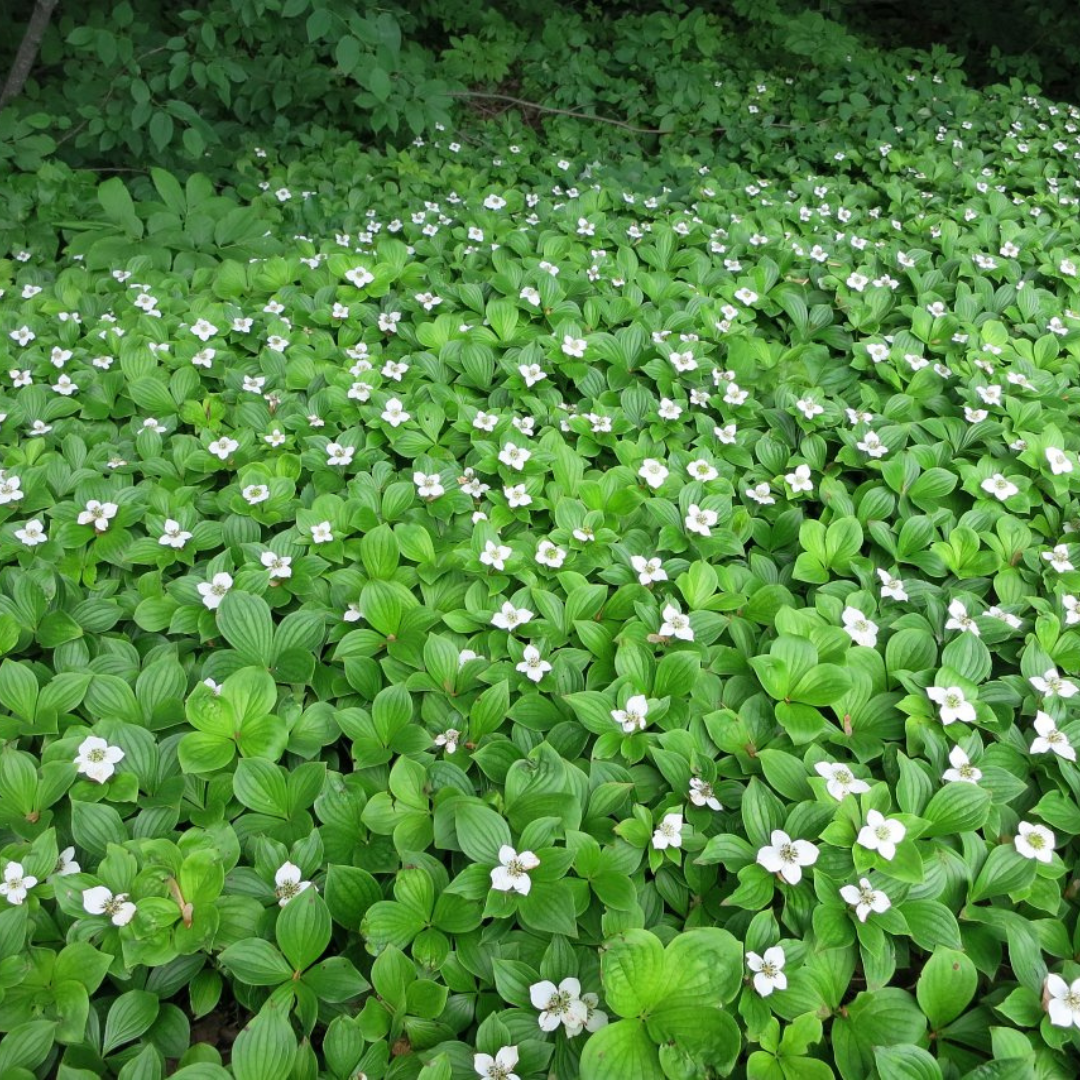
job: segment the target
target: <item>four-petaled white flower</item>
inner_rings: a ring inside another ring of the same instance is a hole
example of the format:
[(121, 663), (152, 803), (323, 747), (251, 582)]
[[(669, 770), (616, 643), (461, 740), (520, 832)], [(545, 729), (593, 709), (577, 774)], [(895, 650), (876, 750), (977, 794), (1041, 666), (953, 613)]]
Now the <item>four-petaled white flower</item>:
[(877, 625), (872, 621), (859, 609), (849, 606), (842, 611), (842, 619), (845, 631), (856, 645), (872, 648), (876, 646), (878, 629)]
[(1054, 475), (1068, 474), (1073, 471), (1073, 466), (1071, 461), (1063, 450), (1053, 447), (1048, 447), (1045, 451), (1046, 458)]
[(1019, 493), (1019, 487), (999, 472), (982, 481), (981, 486), (982, 490), (992, 495), (1001, 501), (1005, 501)]
[(524, 648), (522, 661), (516, 666), (516, 670), (523, 674), (533, 682), (539, 682), (547, 672), (552, 671), (552, 665), (547, 661), (543, 659), (538, 649), (534, 645), (529, 645)]
[(909, 597), (901, 580), (893, 577), (890, 573), (879, 567), (877, 573), (881, 582), (881, 596), (901, 601), (907, 601)]
[(580, 358), (584, 356), (587, 343), (584, 339), (576, 338), (568, 334), (564, 336), (561, 346), (561, 351), (569, 357)]
[(1054, 570), (1062, 574), (1075, 568), (1070, 560), (1068, 546), (1063, 543), (1055, 546), (1051, 551), (1042, 553), (1042, 558), (1050, 563)]
[(815, 845), (802, 839), (793, 839), (784, 830), (773, 830), (770, 836), (770, 845), (760, 848), (755, 861), (769, 872), (779, 874), (787, 884), (799, 884), (803, 875), (803, 868), (814, 865), (818, 859), (819, 851)]
[(683, 815), (678, 812), (670, 812), (665, 814), (662, 820), (654, 831), (652, 838), (653, 849), (664, 850), (670, 847), (681, 847), (682, 839)]
[(975, 784), (983, 777), (981, 771), (973, 765), (965, 751), (960, 746), (954, 746), (949, 755), (949, 760), (952, 767), (946, 770), (943, 774), (942, 779), (947, 782), (965, 782)]
[(813, 484), (810, 467), (806, 464), (799, 464), (792, 473), (785, 474), (784, 479), (791, 489), (793, 493), (797, 494), (801, 492), (809, 492), (813, 490)]
[(292, 573), (291, 563), (293, 557), (277, 554), (271, 551), (261, 553), (260, 559), (261, 565), (268, 570), (270, 579), (279, 580), (291, 577)]
[(171, 519), (166, 519), (159, 540), (159, 545), (169, 546), (175, 549), (182, 549), (193, 534), (189, 531), (183, 529), (178, 521)]
[(475, 1072), (483, 1080), (520, 1080), (514, 1071), (518, 1063), (519, 1055), (517, 1046), (506, 1046), (498, 1050), (495, 1056), (479, 1053), (474, 1054), (473, 1063)]
[(658, 460), (649, 458), (643, 461), (639, 469), (638, 473), (652, 489), (656, 489), (660, 487), (669, 475), (669, 470)]
[(531, 985), (529, 989), (531, 1004), (540, 1011), (539, 1026), (544, 1032), (553, 1032), (562, 1024), (567, 1030), (568, 1035), (572, 1029), (582, 1030), (588, 1020), (588, 1006), (582, 999), (580, 982), (576, 977), (566, 977), (557, 985), (548, 979)]
[(111, 520), (116, 516), (119, 508), (117, 504), (112, 502), (101, 502), (92, 498), (85, 504), (85, 509), (78, 514), (77, 523), (81, 525), (93, 525), (96, 531), (102, 532), (108, 529)]
[(279, 906), (284, 907), (293, 898), (312, 886), (312, 882), (303, 880), (301, 868), (286, 860), (275, 873), (275, 886), (274, 893), (278, 900)]
[(310, 532), (313, 543), (317, 544), (333, 542), (334, 540), (331, 523), (328, 520), (323, 522), (310, 526)]
[(872, 808), (867, 814), (867, 823), (860, 830), (857, 839), (858, 845), (879, 853), (883, 859), (890, 861), (895, 857), (897, 844), (903, 840), (906, 834), (906, 828), (899, 820), (886, 818), (878, 811)]
[(785, 951), (779, 946), (773, 946), (760, 955), (752, 951), (746, 953), (746, 965), (753, 974), (753, 983), (755, 991), (762, 997), (767, 997), (777, 990), (785, 990), (788, 984), (786, 975), (783, 970), (786, 962)]
[(539, 543), (535, 556), (536, 563), (557, 569), (562, 566), (567, 554), (566, 550), (558, 546), (548, 539), (544, 539)]
[(701, 508), (694, 504), (690, 504), (685, 520), (685, 526), (688, 532), (695, 532), (705, 536), (711, 536), (711, 527), (717, 524), (718, 516), (716, 511)]
[(491, 887), (497, 891), (506, 892), (512, 891), (524, 896), (530, 893), (532, 882), (527, 872), (540, 866), (540, 859), (531, 851), (517, 852), (511, 845), (502, 845), (498, 853), (499, 865), (493, 868), (490, 873)]
[(74, 762), (78, 772), (99, 783), (104, 783), (115, 773), (115, 765), (125, 757), (124, 751), (119, 747), (110, 745), (106, 740), (97, 736), (87, 736), (79, 746)]
[(658, 633), (662, 637), (673, 637), (680, 640), (694, 641), (694, 633), (688, 616), (670, 604), (665, 606), (662, 616), (663, 621)]
[(350, 464), (355, 454), (355, 447), (343, 445), (335, 442), (332, 442), (326, 445), (327, 463), (331, 466), (346, 466)]
[(1036, 715), (1034, 725), (1037, 735), (1030, 748), (1032, 754), (1052, 752), (1069, 761), (1076, 761), (1076, 753), (1067, 736), (1058, 729), (1053, 719), (1046, 712), (1039, 710)]
[(507, 442), (503, 447), (498, 456), (500, 462), (515, 470), (521, 471), (532, 455), (528, 449), (519, 447), (514, 444)]
[(1080, 977), (1069, 984), (1058, 974), (1048, 974), (1045, 981), (1045, 996), (1047, 1000), (1047, 1010), (1052, 1025), (1065, 1028), (1074, 1026), (1080, 1028)]
[(1026, 858), (1045, 863), (1052, 863), (1054, 846), (1056, 841), (1053, 832), (1044, 826), (1021, 821), (1018, 826), (1018, 832), (1014, 839), (1014, 845), (1017, 852)]
[(645, 728), (647, 721), (648, 705), (647, 698), (643, 695), (634, 695), (627, 700), (625, 709), (611, 710), (611, 715), (626, 734), (632, 734)]
[(981, 633), (975, 619), (968, 612), (965, 604), (958, 600), (952, 600), (948, 607), (949, 618), (945, 624), (945, 630), (958, 630), (971, 633), (978, 637)]
[(966, 723), (973, 723), (976, 718), (976, 712), (975, 705), (967, 700), (963, 690), (957, 686), (941, 687), (927, 687), (926, 691), (929, 698), (939, 706), (939, 714), (942, 724), (946, 726), (958, 721)]
[(104, 886), (96, 886), (82, 892), (83, 910), (91, 915), (108, 915), (115, 926), (123, 926), (131, 922), (137, 911), (136, 904), (128, 900), (129, 893), (113, 894), (111, 890)]
[(395, 428), (406, 422), (410, 419), (410, 414), (404, 410), (404, 407), (400, 399), (392, 398), (387, 401), (381, 414), (381, 419)]
[(418, 471), (413, 473), (413, 481), (416, 487), (419, 497), (430, 500), (437, 498), (444, 494), (444, 488), (439, 474), (428, 474)]
[(479, 561), (500, 571), (505, 570), (505, 560), (511, 557), (512, 549), (508, 546), (490, 540), (486, 542), (484, 550), (479, 554)]
[(815, 766), (815, 770), (822, 778), (826, 779), (826, 786), (828, 793), (840, 801), (849, 794), (861, 794), (869, 791), (869, 784), (862, 780), (855, 777), (848, 766), (841, 763), (818, 762)]
[(461, 736), (461, 732), (453, 728), (448, 728), (446, 731), (435, 736), (434, 741), (435, 745), (445, 750), (446, 754), (452, 754), (456, 752), (457, 746)]
[(722, 809), (721, 803), (716, 796), (713, 784), (698, 777), (692, 777), (689, 783), (689, 797), (692, 804), (699, 807), (708, 807), (717, 812)]
[(217, 572), (210, 581), (198, 583), (197, 590), (202, 597), (203, 604), (210, 610), (218, 608), (223, 598), (233, 584), (233, 577), (228, 572)]
[(500, 610), (492, 615), (491, 623), (501, 629), (511, 631), (528, 622), (533, 616), (533, 612), (528, 609), (516, 609), (513, 604), (507, 601), (503, 603)]
[(891, 900), (883, 891), (874, 889), (870, 882), (867, 878), (861, 878), (858, 885), (848, 885), (840, 888), (840, 895), (845, 902), (855, 907), (855, 913), (860, 922), (865, 922), (871, 913), (882, 914), (891, 907)]
[(659, 557), (647, 559), (643, 556), (633, 555), (630, 560), (632, 568), (638, 575), (639, 582), (643, 585), (648, 585), (661, 580), (668, 580), (668, 576)]
[(35, 518), (25, 523), (21, 529), (16, 529), (14, 533), (15, 537), (26, 546), (33, 547), (49, 540), (41, 520)]
[(226, 461), (232, 453), (236, 451), (239, 447), (239, 441), (224, 436), (208, 444), (207, 449), (209, 453), (217, 457), (222, 461)]
[(70, 846), (60, 851), (53, 873), (58, 876), (67, 876), (73, 874), (81, 873), (81, 868), (75, 857), (75, 850), (74, 846)]
[(31, 875), (26, 874), (22, 864), (11, 860), (4, 868), (2, 880), (0, 880), (0, 894), (4, 895), (9, 903), (13, 905), (21, 905), (25, 900), (29, 890), (38, 883), (38, 879)]
[(1078, 691), (1077, 686), (1070, 681), (1059, 676), (1056, 668), (1050, 668), (1041, 676), (1030, 677), (1029, 681), (1034, 688), (1046, 697), (1060, 696), (1065, 699), (1072, 698)]

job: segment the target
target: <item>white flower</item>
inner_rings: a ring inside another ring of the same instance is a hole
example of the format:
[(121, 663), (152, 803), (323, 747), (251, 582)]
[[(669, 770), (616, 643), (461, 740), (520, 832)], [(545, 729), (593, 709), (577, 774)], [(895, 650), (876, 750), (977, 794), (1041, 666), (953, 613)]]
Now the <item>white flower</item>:
[(124, 751), (119, 747), (110, 745), (105, 739), (95, 736), (87, 736), (80, 745), (74, 761), (78, 772), (99, 783), (104, 783), (115, 773), (115, 765), (125, 757)]
[(688, 616), (680, 612), (674, 606), (669, 604), (664, 609), (662, 615), (663, 621), (658, 634), (663, 637), (674, 637), (681, 640), (694, 641), (694, 634)]
[(218, 333), (218, 328), (205, 319), (201, 318), (189, 328), (193, 334), (198, 337), (204, 342)]
[(236, 451), (239, 447), (238, 441), (228, 437), (222, 437), (208, 444), (207, 449), (209, 453), (216, 456), (222, 461), (226, 461), (232, 453)]
[(296, 865), (286, 860), (278, 869), (275, 874), (275, 888), (274, 892), (280, 907), (284, 907), (291, 899), (304, 891), (311, 886), (312, 882), (302, 880), (302, 871)]
[(801, 398), (796, 403), (796, 407), (806, 418), (811, 420), (824, 412), (824, 408), (817, 402), (809, 398)]
[(404, 407), (400, 399), (392, 398), (387, 401), (381, 414), (381, 419), (396, 428), (410, 419), (410, 414), (404, 410)]
[(569, 334), (564, 336), (561, 346), (561, 351), (566, 355), (570, 357), (580, 358), (584, 356), (587, 343), (584, 339), (576, 338)]
[(1053, 447), (1048, 447), (1045, 451), (1045, 455), (1048, 462), (1054, 475), (1067, 474), (1073, 472), (1073, 465), (1063, 450)]
[(857, 916), (860, 922), (865, 922), (871, 913), (883, 913), (891, 907), (891, 902), (888, 896), (883, 892), (873, 888), (868, 879), (861, 878), (858, 885), (848, 885), (840, 888), (840, 894), (846, 903), (855, 907)]
[(1047, 1008), (1052, 1025), (1066, 1028), (1073, 1026), (1080, 1028), (1080, 977), (1069, 984), (1058, 974), (1048, 974), (1045, 981), (1045, 995), (1048, 999)]
[(1023, 620), (1017, 616), (1005, 611), (996, 604), (987, 609), (984, 614), (988, 617), (990, 617), (1000, 620), (1013, 629), (1021, 628)]
[(1080, 624), (1080, 596), (1066, 594), (1062, 596), (1062, 601), (1065, 612), (1065, 625), (1070, 626)]
[(183, 529), (175, 519), (166, 519), (163, 526), (163, 531), (159, 538), (159, 545), (169, 546), (175, 549), (182, 549), (188, 540), (192, 538), (192, 533)]
[(569, 977), (564, 979), (556, 986), (553, 982), (546, 980), (530, 985), (530, 1000), (534, 1007), (541, 1010), (538, 1020), (540, 1028), (546, 1032), (552, 1032), (558, 1029), (561, 1022), (568, 1031), (575, 1028), (579, 1030), (585, 1025), (588, 1019), (588, 1007), (582, 999), (580, 983), (577, 978)]
[(547, 375), (539, 365), (535, 363), (530, 365), (519, 365), (518, 369), (524, 380), (527, 387), (531, 388), (537, 382), (547, 378)]
[(540, 866), (540, 860), (531, 850), (518, 853), (511, 845), (502, 845), (498, 851), (499, 864), (490, 871), (491, 888), (503, 892), (516, 892), (522, 895), (528, 895), (531, 889), (531, 880), (528, 875), (528, 871)]
[(345, 274), (345, 278), (356, 288), (363, 288), (375, 280), (374, 275), (363, 266), (349, 269)]
[(481, 410), (477, 412), (473, 420), (473, 426), (479, 430), (490, 432), (497, 426), (499, 418), (497, 414), (493, 413), (486, 413)]
[(31, 547), (48, 541), (44, 526), (40, 519), (29, 520), (21, 529), (16, 529), (13, 535), (25, 545)]
[(689, 797), (693, 805), (700, 807), (708, 806), (711, 810), (718, 811), (723, 809), (716, 795), (713, 784), (696, 777), (690, 779), (689, 790)]
[(557, 569), (562, 566), (567, 554), (565, 550), (557, 546), (549, 538), (541, 541), (537, 548), (535, 559), (538, 563)]
[(345, 622), (355, 622), (359, 621), (363, 618), (363, 614), (359, 607), (358, 603), (349, 603), (342, 617)]
[(67, 876), (73, 874), (81, 873), (81, 867), (75, 859), (75, 849), (72, 845), (60, 851), (53, 873), (59, 876)]
[(497, 457), (501, 463), (519, 471), (523, 470), (526, 463), (532, 455), (530, 451), (507, 442)]
[(662, 565), (660, 558), (656, 557), (649, 559), (635, 555), (630, 560), (632, 568), (638, 575), (639, 582), (643, 585), (648, 585), (656, 581), (668, 580), (668, 576)]
[(1050, 668), (1041, 676), (1030, 677), (1029, 681), (1034, 688), (1046, 697), (1059, 696), (1065, 699), (1072, 698), (1079, 690), (1074, 683), (1059, 676), (1056, 668)]
[(872, 458), (877, 459), (882, 457), (888, 453), (888, 448), (881, 440), (877, 433), (871, 431), (866, 433), (863, 439), (855, 444), (857, 448)]
[(29, 890), (39, 882), (35, 876), (25, 874), (22, 864), (13, 861), (8, 862), (3, 872), (3, 878), (0, 882), (0, 894), (4, 895), (9, 903), (13, 905), (21, 905), (24, 901)]
[(815, 767), (815, 771), (827, 781), (826, 787), (829, 794), (838, 800), (842, 800), (847, 794), (862, 794), (869, 790), (869, 786), (866, 782), (855, 777), (848, 766), (841, 763), (818, 762)]
[(261, 564), (269, 571), (269, 579), (278, 580), (291, 577), (292, 573), (291, 564), (292, 560), (291, 556), (279, 555), (271, 551), (261, 553), (260, 560)]
[(940, 687), (927, 687), (927, 693), (931, 700), (939, 705), (939, 713), (942, 724), (947, 726), (957, 721), (968, 723), (973, 723), (976, 718), (976, 710), (974, 704), (967, 701), (963, 690), (956, 686)]
[(435, 737), (434, 742), (436, 746), (444, 749), (447, 754), (452, 754), (456, 752), (457, 746), (461, 736), (461, 732), (453, 728), (448, 728), (445, 732), (441, 733)]
[(737, 430), (735, 423), (728, 424), (714, 427), (714, 435), (720, 442), (726, 445), (731, 445), (736, 442)]
[(96, 886), (82, 892), (83, 908), (90, 915), (108, 915), (115, 926), (123, 926), (131, 922), (137, 911), (136, 905), (128, 899), (128, 893), (113, 894), (106, 886)]
[(474, 650), (466, 648), (459, 651), (458, 666), (459, 670), (467, 663), (472, 660), (483, 659), (483, 657), (476, 653)]
[(1012, 497), (1019, 493), (1019, 488), (999, 472), (981, 482), (981, 489), (1002, 501)]
[(718, 516), (716, 511), (701, 508), (692, 503), (688, 508), (688, 512), (685, 518), (685, 526), (688, 532), (695, 532), (705, 536), (711, 536), (711, 527), (717, 524)]
[(1034, 725), (1037, 735), (1030, 748), (1031, 754), (1052, 752), (1069, 761), (1076, 761), (1076, 753), (1067, 736), (1057, 728), (1052, 717), (1040, 710), (1036, 715)]
[(811, 478), (811, 471), (809, 466), (805, 464), (801, 464), (791, 473), (785, 474), (784, 478), (786, 482), (791, 488), (793, 493), (808, 492), (813, 490), (813, 482)]
[(217, 572), (210, 581), (198, 583), (197, 590), (202, 597), (203, 603), (208, 609), (213, 610), (219, 606), (224, 596), (233, 585), (233, 578), (228, 572)]
[(958, 746), (954, 746), (949, 755), (949, 761), (953, 767), (943, 773), (942, 779), (948, 782), (965, 782), (975, 784), (982, 778), (981, 770), (971, 764), (967, 754)]
[(520, 289), (519, 297), (535, 307), (539, 307), (541, 303), (541, 297), (538, 291), (534, 288), (527, 286)]
[(479, 559), (481, 563), (491, 566), (500, 571), (505, 570), (505, 560), (511, 557), (512, 549), (508, 546), (499, 544), (489, 540), (480, 554)]
[(818, 860), (819, 850), (815, 845), (804, 840), (793, 840), (784, 830), (773, 830), (770, 837), (770, 845), (762, 847), (757, 853), (756, 862), (771, 873), (779, 873), (788, 884), (798, 884), (801, 880), (803, 867), (812, 866)]
[(520, 672), (533, 682), (539, 682), (547, 672), (552, 671), (552, 665), (541, 657), (539, 650), (534, 645), (529, 645), (524, 648), (522, 662), (516, 666), (516, 670)]
[(511, 602), (504, 602), (499, 612), (493, 614), (491, 620), (492, 625), (504, 630), (511, 631), (528, 622), (533, 616), (533, 612), (527, 609), (517, 609)]
[(89, 500), (86, 504), (85, 509), (78, 514), (77, 523), (81, 525), (93, 524), (95, 530), (101, 532), (109, 528), (109, 523), (116, 515), (119, 509), (117, 504), (110, 502), (101, 503), (97, 500)]
[(202, 685), (205, 685), (216, 696), (220, 696), (222, 686), (213, 679), (208, 677), (202, 681)]
[(1046, 863), (1052, 862), (1055, 839), (1053, 832), (1044, 826), (1021, 821), (1018, 827), (1018, 833), (1014, 838), (1014, 844), (1016, 851), (1026, 858)]
[(668, 469), (660, 462), (654, 459), (644, 459), (638, 473), (652, 489), (656, 489), (660, 487), (669, 475)]
[(503, 492), (504, 496), (507, 500), (510, 508), (516, 508), (529, 505), (533, 502), (532, 497), (528, 492), (524, 483), (516, 485), (509, 485), (504, 487)]
[(474, 1054), (473, 1062), (475, 1071), (482, 1080), (520, 1080), (513, 1070), (517, 1065), (519, 1058), (517, 1046), (508, 1046), (500, 1048), (495, 1056), (479, 1053)]
[(767, 997), (775, 990), (785, 990), (787, 986), (787, 978), (783, 971), (786, 960), (784, 950), (778, 945), (765, 950), (763, 956), (751, 951), (746, 952), (746, 965), (753, 974), (753, 984), (756, 992), (762, 997)]
[(881, 568), (877, 568), (877, 573), (882, 584), (881, 593), (883, 597), (891, 598), (900, 601), (907, 601), (909, 597), (900, 579), (893, 578), (891, 574)]
[(683, 825), (683, 814), (676, 812), (666, 813), (651, 837), (653, 849), (664, 850), (670, 847), (681, 848), (682, 840), (681, 832)]
[(595, 993), (585, 993), (580, 996), (580, 1003), (586, 1007), (586, 1019), (584, 1025), (577, 1022), (577, 1016), (569, 1016), (564, 1019), (564, 1027), (567, 1038), (574, 1038), (584, 1030), (593, 1032), (605, 1026), (608, 1022), (607, 1014), (598, 1009), (599, 999)]
[(331, 466), (346, 466), (350, 464), (355, 454), (355, 448), (351, 446), (344, 446), (338, 443), (334, 442), (326, 445), (327, 463)]
[(1057, 545), (1049, 552), (1045, 552), (1041, 553), (1044, 560), (1049, 562), (1055, 571), (1062, 573), (1075, 569), (1069, 558), (1068, 546), (1063, 543)]
[(775, 499), (770, 493), (770, 487), (768, 483), (764, 481), (751, 488), (746, 489), (746, 495), (761, 505), (771, 505), (775, 504)]
[(845, 631), (857, 645), (872, 648), (876, 646), (878, 626), (858, 609), (849, 606), (844, 609), (842, 616)]
[(417, 489), (418, 496), (429, 500), (437, 498), (444, 494), (444, 489), (439, 474), (426, 474), (419, 471), (413, 473), (413, 481)]
[(266, 485), (258, 484), (245, 486), (241, 493), (243, 498), (251, 505), (256, 505), (270, 498), (270, 490)]
[(906, 827), (897, 819), (887, 819), (878, 810), (872, 809), (867, 814), (867, 824), (861, 828), (857, 838), (858, 844), (872, 851), (877, 851), (885, 860), (890, 861), (895, 857), (896, 845), (903, 840), (906, 834)]
[(734, 297), (744, 304), (749, 305), (753, 304), (759, 299), (758, 295), (753, 290), (744, 287), (735, 292)]
[(324, 521), (309, 527), (313, 543), (317, 544), (333, 542), (334, 538), (332, 531), (332, 527), (329, 521)]
[(21, 489), (21, 479), (15, 476), (9, 477), (4, 476), (0, 481), (0, 505), (18, 501), (23, 498), (25, 493)]
[(648, 705), (647, 698), (643, 695), (636, 695), (629, 698), (624, 710), (611, 710), (611, 715), (626, 734), (632, 734), (645, 728), (647, 721)]

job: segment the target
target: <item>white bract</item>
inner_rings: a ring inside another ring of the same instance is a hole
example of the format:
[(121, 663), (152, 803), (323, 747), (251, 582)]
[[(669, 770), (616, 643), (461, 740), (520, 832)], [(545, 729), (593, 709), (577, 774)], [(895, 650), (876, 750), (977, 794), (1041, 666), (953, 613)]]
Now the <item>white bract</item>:
[(540, 866), (540, 860), (531, 850), (518, 853), (511, 845), (502, 845), (498, 853), (499, 864), (490, 871), (491, 888), (503, 892), (515, 892), (521, 895), (528, 895), (532, 885), (528, 872)]
[(518, 1063), (519, 1055), (517, 1046), (507, 1046), (499, 1049), (494, 1056), (480, 1053), (474, 1054), (473, 1063), (474, 1070), (482, 1080), (520, 1080), (514, 1071)]
[(115, 926), (121, 927), (131, 922), (137, 911), (136, 904), (130, 901), (128, 893), (113, 894), (111, 890), (104, 886), (96, 886), (82, 892), (83, 910), (90, 915), (107, 915)]
[(860, 922), (865, 922), (871, 913), (882, 914), (891, 907), (891, 899), (882, 891), (874, 889), (870, 882), (867, 878), (861, 878), (858, 885), (849, 885), (841, 887), (839, 891), (842, 899), (848, 904), (854, 906), (856, 915)]
[(13, 860), (5, 865), (0, 883), (0, 892), (11, 905), (21, 905), (25, 900), (29, 890), (39, 882), (37, 878), (26, 873), (22, 864)]
[(1058, 974), (1047, 974), (1045, 982), (1045, 995), (1047, 999), (1047, 1010), (1052, 1025), (1065, 1028), (1074, 1027), (1080, 1028), (1080, 977), (1069, 984)]
[(943, 773), (942, 779), (947, 782), (963, 782), (977, 784), (982, 777), (981, 771), (971, 763), (969, 758), (965, 751), (959, 746), (954, 746), (949, 754), (949, 760), (951, 767)]
[(1050, 668), (1041, 676), (1036, 676), (1029, 678), (1030, 684), (1046, 698), (1057, 696), (1067, 700), (1077, 694), (1078, 688), (1074, 683), (1060, 676), (1056, 668)]
[(1014, 847), (1023, 857), (1045, 863), (1052, 862), (1056, 839), (1054, 833), (1044, 826), (1021, 821), (1018, 826), (1018, 832), (1014, 839)]
[(774, 991), (787, 989), (787, 977), (783, 970), (786, 962), (785, 951), (779, 946), (773, 946), (760, 955), (752, 951), (746, 953), (746, 965), (753, 974), (752, 980), (755, 991), (762, 997), (770, 996)]
[(198, 583), (196, 587), (202, 598), (202, 602), (208, 609), (213, 610), (219, 607), (223, 598), (233, 585), (233, 578), (228, 572), (217, 572), (210, 581)]
[(815, 865), (819, 855), (819, 850), (813, 843), (800, 839), (792, 839), (784, 830), (773, 830), (770, 836), (770, 844), (759, 849), (756, 858), (757, 863), (771, 873), (777, 873), (789, 884), (799, 884), (803, 875), (803, 868)]
[(126, 757), (122, 748), (110, 745), (105, 739), (96, 736), (87, 736), (80, 745), (74, 761), (78, 772), (99, 783), (105, 783), (115, 772), (115, 765)]
[(1034, 726), (1037, 735), (1030, 748), (1032, 754), (1051, 752), (1069, 761), (1076, 761), (1076, 753), (1067, 736), (1058, 729), (1053, 719), (1046, 712), (1039, 710), (1036, 715)]
[(694, 640), (693, 630), (690, 624), (689, 616), (682, 613), (672, 605), (666, 605), (662, 614), (663, 621), (659, 631), (661, 637), (673, 637), (677, 639), (690, 641)]
[(973, 723), (976, 718), (976, 712), (975, 705), (967, 700), (963, 690), (957, 686), (941, 687), (927, 687), (926, 691), (929, 698), (939, 706), (939, 714), (942, 724), (948, 726), (955, 722)]
[(856, 645), (872, 648), (876, 647), (878, 629), (877, 624), (871, 620), (860, 610), (849, 605), (843, 611), (842, 615), (843, 627), (845, 631)]
[(867, 823), (860, 830), (857, 839), (859, 845), (880, 854), (883, 859), (890, 861), (895, 857), (897, 844), (903, 840), (906, 834), (906, 827), (898, 820), (885, 818), (881, 812), (871, 808), (867, 814)]
[(552, 665), (547, 661), (543, 659), (538, 649), (534, 645), (529, 645), (524, 648), (522, 661), (516, 666), (516, 670), (525, 675), (530, 681), (539, 682), (546, 674), (552, 670)]
[(826, 786), (828, 793), (839, 801), (849, 794), (862, 794), (869, 790), (869, 786), (866, 782), (855, 777), (848, 766), (841, 763), (818, 762), (815, 766), (815, 771), (827, 781)]
[(572, 1029), (581, 1030), (589, 1020), (589, 1008), (582, 999), (580, 982), (576, 977), (566, 977), (557, 985), (549, 979), (530, 985), (529, 991), (531, 1004), (540, 1011), (539, 1026), (544, 1032), (553, 1032), (562, 1024), (570, 1035)]
[(626, 734), (632, 734), (645, 728), (647, 722), (648, 704), (647, 698), (643, 695), (634, 695), (627, 700), (625, 709), (611, 710), (611, 715)]
[(275, 887), (274, 892), (280, 906), (284, 907), (293, 898), (312, 886), (311, 881), (303, 880), (302, 869), (287, 860), (275, 872)]
[(681, 847), (682, 841), (681, 831), (683, 826), (683, 814), (676, 812), (670, 812), (665, 815), (654, 831), (652, 839), (653, 849), (664, 850), (670, 847)]
[(91, 499), (85, 505), (85, 509), (78, 514), (77, 523), (81, 525), (93, 525), (96, 531), (102, 532), (108, 529), (112, 519), (116, 517), (119, 508), (117, 504), (112, 502), (103, 502)]

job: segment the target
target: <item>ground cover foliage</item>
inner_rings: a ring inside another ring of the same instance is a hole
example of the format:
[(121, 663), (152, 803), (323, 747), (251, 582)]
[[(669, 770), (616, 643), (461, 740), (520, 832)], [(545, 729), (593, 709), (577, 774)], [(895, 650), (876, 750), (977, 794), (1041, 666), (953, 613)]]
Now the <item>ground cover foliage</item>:
[[(40, 143), (3, 178), (0, 325), (0, 1076), (90, 1077), (681, 1080), (936, 1080), (1076, 1077), (1080, 1007), (1077, 916), (1080, 486), (1077, 162), (1080, 112), (1017, 84), (971, 92), (952, 57), (874, 52), (831, 30), (810, 67), (757, 68), (754, 49), (690, 13), (627, 17), (591, 71), (632, 49), (645, 70), (624, 92), (624, 121), (659, 128), (667, 100), (679, 139), (527, 110), (485, 120), (460, 112), (381, 149), (321, 128), (301, 151), (250, 135), (225, 163), (102, 178)], [(782, 27), (787, 55), (809, 56), (813, 20)], [(545, 99), (549, 106), (611, 111), (613, 89), (596, 100)], [(566, 12), (567, 63), (591, 70)], [(663, 34), (686, 64), (639, 47)]]

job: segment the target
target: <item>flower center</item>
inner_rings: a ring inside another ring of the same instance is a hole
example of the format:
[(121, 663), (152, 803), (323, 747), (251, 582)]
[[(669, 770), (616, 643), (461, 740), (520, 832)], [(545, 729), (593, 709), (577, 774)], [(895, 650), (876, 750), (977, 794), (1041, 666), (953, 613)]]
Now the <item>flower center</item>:
[(958, 772), (961, 777), (968, 778), (973, 778), (976, 770), (971, 764), (965, 764), (959, 768)]
[(550, 998), (546, 1011), (559, 1015), (563, 1015), (568, 1011), (572, 1001), (572, 996), (567, 992), (558, 992)]
[(103, 762), (105, 759), (105, 751), (99, 748), (91, 749), (87, 754), (87, 759), (92, 762)]
[(1035, 850), (1041, 850), (1045, 845), (1045, 841), (1043, 835), (1037, 832), (1033, 832), (1028, 834), (1027, 841), (1030, 847)]
[(781, 860), (786, 863), (797, 863), (797, 851), (793, 844), (782, 844), (779, 850)]
[(959, 707), (962, 702), (961, 697), (957, 694), (947, 694), (945, 698), (945, 703), (947, 707), (954, 709)]
[(110, 916), (114, 915), (120, 911), (123, 903), (123, 898), (126, 893), (111, 897), (104, 905), (104, 913)]
[(874, 830), (874, 834), (879, 841), (889, 841), (891, 834), (889, 827), (883, 823)]
[(859, 905), (872, 905), (875, 895), (874, 889), (869, 888), (861, 888), (859, 894)]
[(291, 898), (299, 893), (299, 883), (294, 881), (287, 881), (279, 885), (275, 890), (276, 896), (280, 899)]
[(1080, 994), (1070, 989), (1061, 999), (1067, 1007), (1075, 1011), (1080, 1011)]
[(778, 968), (773, 963), (765, 961), (762, 965), (760, 972), (763, 975), (767, 978), (771, 979), (775, 978), (778, 973)]

